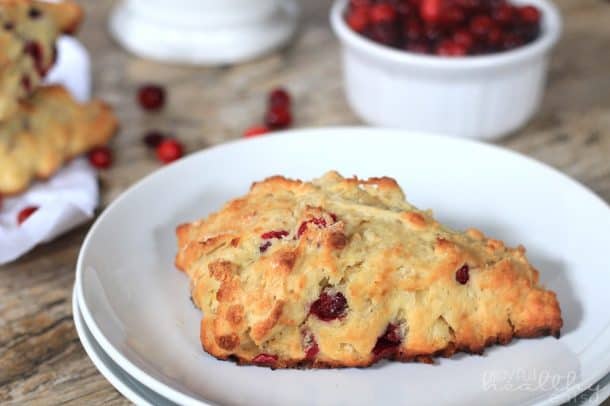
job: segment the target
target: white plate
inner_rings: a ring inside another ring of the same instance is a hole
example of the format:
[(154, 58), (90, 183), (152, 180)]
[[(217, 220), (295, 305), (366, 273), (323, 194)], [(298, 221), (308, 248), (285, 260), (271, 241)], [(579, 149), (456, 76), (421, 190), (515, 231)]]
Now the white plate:
[(82, 317), (77, 300), (76, 290), (73, 291), (73, 317), (77, 333), (86, 353), (100, 372), (121, 394), (131, 401), (140, 406), (170, 406), (174, 404), (143, 385), (130, 376), (109, 358), (92, 336)]
[[(501, 404), (558, 404), (573, 397), (598, 381), (610, 370), (610, 298), (606, 291), (610, 283), (610, 233), (610, 211), (608, 205), (577, 183), (546, 166), (519, 155), (492, 146), (459, 139), (377, 129), (347, 128), (298, 131), (223, 145), (193, 155), (146, 178), (113, 203), (91, 229), (79, 256), (77, 293), (85, 321), (106, 353), (129, 374), (161, 395), (177, 403), (264, 404), (268, 405), (404, 403), (421, 404), (469, 404), (473, 402)], [(276, 173), (307, 179), (318, 176), (328, 169), (337, 169), (347, 175), (396, 177), (413, 203), (422, 208), (434, 208), (439, 219), (459, 229), (474, 226), (513, 245), (523, 243), (528, 249), (530, 259), (541, 271), (541, 282), (558, 293), (565, 322), (562, 339), (519, 340), (508, 346), (490, 349), (484, 357), (462, 356), (441, 360), (437, 366), (392, 363), (368, 369), (305, 371), (297, 370), (277, 371), (256, 367), (241, 367), (214, 359), (202, 352), (198, 337), (200, 314), (189, 301), (188, 279), (172, 267), (175, 250), (174, 228), (178, 223), (203, 217), (229, 199), (245, 193), (251, 182)]]

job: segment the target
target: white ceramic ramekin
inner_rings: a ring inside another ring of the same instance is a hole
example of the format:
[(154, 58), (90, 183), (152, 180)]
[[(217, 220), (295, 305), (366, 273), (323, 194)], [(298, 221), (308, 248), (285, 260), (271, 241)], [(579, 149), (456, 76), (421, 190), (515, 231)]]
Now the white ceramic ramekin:
[(521, 48), (492, 55), (449, 58), (414, 54), (380, 45), (356, 33), (346, 25), (343, 14), (349, 0), (336, 0), (331, 12), (331, 23), (342, 45), (345, 88), (348, 100), (355, 112), (365, 121), (373, 125), (425, 131), (482, 139), (496, 139), (517, 129), (526, 123), (539, 107), (545, 85), (550, 51), (557, 41), (561, 31), (561, 17), (555, 6), (549, 0), (529, 0), (515, 2), (533, 4), (541, 9), (543, 15), (542, 32), (537, 40)]
[(110, 30), (117, 41), (127, 49), (139, 56), (163, 61), (207, 65), (218, 65), (236, 63), (255, 58), (281, 46), (291, 39), (297, 28), (299, 13), (298, 0), (122, 0), (116, 6), (109, 21)]

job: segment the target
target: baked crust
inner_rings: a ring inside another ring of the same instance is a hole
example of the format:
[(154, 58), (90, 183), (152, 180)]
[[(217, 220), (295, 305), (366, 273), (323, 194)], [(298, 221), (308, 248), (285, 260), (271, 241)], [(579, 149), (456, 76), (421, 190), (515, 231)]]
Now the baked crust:
[[(538, 273), (526, 259), (524, 247), (508, 248), (500, 241), (487, 238), (477, 229), (458, 233), (438, 223), (429, 212), (419, 210), (408, 203), (396, 181), (388, 177), (365, 180), (343, 178), (335, 171), (309, 183), (276, 176), (254, 185), (246, 196), (230, 201), (218, 212), (203, 220), (177, 227), (178, 249), (175, 264), (190, 277), (192, 301), (205, 313), (200, 328), (202, 347), (218, 359), (232, 359), (241, 364), (265, 365), (274, 368), (311, 367), (366, 367), (383, 358), (404, 361), (432, 362), (433, 358), (461, 352), (480, 354), (489, 345), (509, 343), (514, 337), (527, 338), (549, 335), (559, 336), (562, 323), (560, 308), (555, 294), (538, 285)], [(337, 295), (338, 291), (344, 296), (347, 306), (343, 314), (325, 319), (314, 308), (323, 295)]]
[(24, 191), (35, 178), (45, 179), (50, 177), (70, 159), (97, 146), (105, 145), (116, 132), (118, 123), (112, 109), (102, 101), (93, 101), (83, 104), (76, 102), (67, 90), (60, 86), (41, 87), (27, 102), (22, 102), (17, 113), (0, 125), (0, 195), (13, 195)]
[(71, 1), (52, 3), (42, 1), (22, 0), (0, 0), (0, 120), (5, 120), (17, 112), (19, 101), (28, 98), (41, 84), (44, 77), (54, 64), (56, 57), (56, 41), (61, 33), (74, 33), (83, 19), (83, 11), (77, 4)]

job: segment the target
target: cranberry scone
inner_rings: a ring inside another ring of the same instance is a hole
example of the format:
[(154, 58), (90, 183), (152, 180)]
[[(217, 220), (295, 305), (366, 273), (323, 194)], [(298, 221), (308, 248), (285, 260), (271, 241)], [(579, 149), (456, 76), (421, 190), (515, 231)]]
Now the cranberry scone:
[(97, 146), (105, 145), (117, 130), (118, 122), (111, 108), (102, 101), (93, 101), (83, 104), (76, 102), (67, 90), (60, 86), (40, 87), (29, 100), (21, 103), (17, 112), (11, 118), (0, 125), (0, 195), (12, 195), (22, 192), (36, 178), (46, 179), (56, 172), (66, 161)]
[(56, 41), (60, 34), (75, 32), (83, 17), (82, 9), (75, 3), (71, 1), (52, 3), (42, 1), (24, 0), (0, 0), (0, 120), (5, 120), (17, 111), (19, 101), (28, 98), (40, 84), (42, 80), (53, 65), (56, 58)]
[(366, 367), (384, 358), (402, 361), (432, 362), (434, 356), (450, 356), (458, 351), (481, 354), (488, 345), (509, 343), (514, 337), (559, 336), (562, 323), (560, 308), (555, 294), (538, 285), (538, 271), (527, 261), (524, 247), (510, 248), (474, 229), (459, 233), (439, 224), (429, 212), (419, 210), (407, 202), (397, 182), (387, 177), (364, 180), (341, 177), (337, 172), (330, 172), (317, 180), (304, 182), (276, 176), (254, 184), (247, 195), (229, 202), (218, 212), (203, 220), (177, 227), (178, 247), (176, 266), (190, 277), (192, 301), (204, 312), (199, 333), (204, 350), (220, 359), (233, 359), (240, 363), (262, 365), (274, 368), (305, 367)]

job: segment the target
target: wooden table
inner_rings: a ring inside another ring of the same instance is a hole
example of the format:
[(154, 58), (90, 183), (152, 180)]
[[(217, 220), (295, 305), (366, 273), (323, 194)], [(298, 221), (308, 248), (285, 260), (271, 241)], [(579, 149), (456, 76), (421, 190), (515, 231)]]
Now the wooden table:
[[(122, 131), (113, 143), (117, 165), (100, 175), (104, 207), (130, 185), (159, 166), (150, 154), (141, 144), (140, 138), (145, 129), (156, 128), (171, 131), (184, 141), (189, 152), (239, 137), (244, 128), (261, 120), (266, 91), (277, 85), (286, 85), (296, 97), (296, 127), (360, 123), (348, 107), (343, 96), (338, 46), (327, 21), (330, 0), (303, 1), (305, 12), (302, 32), (292, 46), (277, 53), (247, 64), (209, 69), (156, 64), (130, 56), (117, 46), (106, 33), (106, 19), (113, 1), (86, 0), (81, 2), (86, 8), (88, 18), (80, 36), (93, 54), (95, 93), (115, 106), (122, 124)], [(97, 371), (82, 349), (72, 322), (71, 298), (76, 258), (88, 226), (84, 226), (57, 240), (38, 248), (17, 262), (0, 267), (0, 403), (19, 404), (26, 402), (45, 404), (69, 403), (73, 404), (128, 403)], [(552, 61), (548, 89), (542, 110), (528, 126), (498, 143), (552, 165), (587, 185), (610, 202), (610, 4), (608, 0), (557, 0), (565, 18), (565, 32)], [(170, 106), (158, 116), (144, 115), (134, 102), (134, 89), (144, 81), (160, 82), (167, 86), (170, 96)]]

